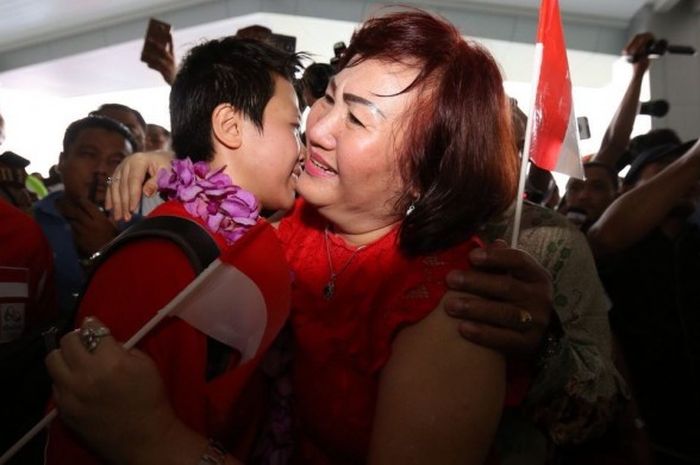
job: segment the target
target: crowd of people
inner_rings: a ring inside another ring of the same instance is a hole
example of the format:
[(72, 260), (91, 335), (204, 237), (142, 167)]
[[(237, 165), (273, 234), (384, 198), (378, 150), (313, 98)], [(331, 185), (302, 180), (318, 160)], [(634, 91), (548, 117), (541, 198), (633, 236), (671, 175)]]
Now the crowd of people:
[[(170, 86), (171, 130), (146, 122), (136, 109), (110, 102), (67, 126), (55, 171), (46, 179), (25, 172), (28, 161), (11, 151), (0, 155), (0, 356), (4, 410), (0, 420), (0, 449), (7, 449), (50, 409), (57, 408), (60, 416), (9, 463), (86, 464), (351, 464), (555, 464), (577, 463), (700, 464), (700, 295), (694, 282), (700, 272), (700, 235), (696, 202), (700, 177), (700, 142), (682, 141), (670, 128), (631, 138), (643, 77), (651, 64), (643, 52), (654, 35), (636, 34), (622, 53), (632, 58), (632, 78), (597, 152), (585, 159), (585, 180), (571, 179), (560, 199), (548, 172), (531, 166), (517, 246), (506, 246), (514, 227), (516, 186), (527, 117), (504, 92), (501, 71), (489, 52), (441, 18), (416, 9), (379, 15), (361, 24), (334, 64), (301, 65), (309, 57), (277, 47), (270, 30), (258, 25), (194, 46), (177, 66), (170, 47), (148, 61)], [(163, 319), (130, 350), (122, 346), (172, 300), (180, 302), (178, 317)], [(216, 257), (239, 270), (211, 272)], [(180, 298), (195, 283), (201, 296)], [(311, 107), (303, 128), (301, 109)], [(0, 144), (4, 138), (4, 121), (0, 116)]]

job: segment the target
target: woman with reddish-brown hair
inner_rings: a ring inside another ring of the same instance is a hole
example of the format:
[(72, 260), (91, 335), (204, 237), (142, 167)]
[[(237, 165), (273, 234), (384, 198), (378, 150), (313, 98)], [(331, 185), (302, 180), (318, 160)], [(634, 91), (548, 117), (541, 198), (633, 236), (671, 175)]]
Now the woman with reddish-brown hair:
[[(307, 158), (296, 188), (301, 197), (278, 227), (294, 275), (291, 320), (295, 344), (292, 381), (296, 432), (292, 463), (315, 464), (369, 463), (374, 464), (474, 464), (486, 462), (504, 403), (518, 400), (506, 394), (505, 363), (501, 354), (462, 339), (442, 307), (447, 271), (468, 266), (467, 255), (481, 244), (475, 234), (488, 219), (504, 210), (514, 200), (517, 159), (511, 133), (509, 107), (498, 66), (486, 50), (462, 38), (458, 30), (443, 20), (413, 9), (368, 20), (355, 33), (325, 96), (313, 105), (307, 121)], [(73, 426), (104, 456), (135, 464), (216, 463), (239, 463), (180, 423), (168, 408), (152, 366), (142, 357), (132, 357), (107, 336), (92, 357), (118, 357), (140, 384), (130, 387), (123, 376), (113, 375), (99, 399), (71, 412)], [(118, 399), (119, 409), (105, 407)], [(81, 350), (64, 343), (63, 350)]]

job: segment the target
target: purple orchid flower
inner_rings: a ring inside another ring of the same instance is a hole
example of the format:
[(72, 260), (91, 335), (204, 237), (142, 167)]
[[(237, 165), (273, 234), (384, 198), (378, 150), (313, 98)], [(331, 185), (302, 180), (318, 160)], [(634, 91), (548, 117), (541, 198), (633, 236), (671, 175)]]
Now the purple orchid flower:
[(174, 160), (170, 171), (161, 170), (158, 175), (157, 183), (159, 190), (168, 199), (182, 202), (187, 212), (193, 216), (202, 219), (212, 232), (222, 234), (229, 243), (233, 243), (243, 235), (249, 228), (256, 224), (260, 209), (258, 201), (253, 194), (233, 184), (229, 176), (224, 173), (224, 167), (214, 171), (210, 170), (208, 164), (204, 162), (193, 163), (189, 158)]

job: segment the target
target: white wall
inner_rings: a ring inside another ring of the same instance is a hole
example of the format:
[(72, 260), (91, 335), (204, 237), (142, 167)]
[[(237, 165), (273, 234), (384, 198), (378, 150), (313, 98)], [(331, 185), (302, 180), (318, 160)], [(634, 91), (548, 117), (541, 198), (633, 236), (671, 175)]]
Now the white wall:
[[(57, 161), (64, 129), (72, 121), (82, 117), (103, 103), (118, 102), (137, 108), (147, 121), (169, 127), (168, 106), (168, 89), (156, 74), (137, 61), (140, 40), (121, 44), (11, 71), (1, 74), (0, 109), (7, 122), (7, 140), (1, 149), (14, 151), (31, 160), (29, 170), (44, 173)], [(612, 55), (570, 50), (569, 59), (573, 83), (576, 115), (589, 117), (592, 139), (581, 142), (582, 154), (590, 153), (596, 150), (609, 121), (629, 81), (630, 66)], [(194, 44), (204, 39), (229, 34), (243, 25), (256, 23), (266, 25), (276, 32), (298, 37), (298, 49), (311, 52), (319, 62), (330, 59), (332, 43), (348, 39), (357, 23), (313, 18), (302, 18), (277, 14), (259, 13), (175, 31), (176, 52), (180, 57)], [(501, 65), (506, 81), (506, 91), (517, 99), (524, 110), (528, 109), (534, 47), (527, 44), (490, 39), (479, 39), (494, 55)], [(149, 85), (142, 88), (106, 92), (121, 68), (128, 69), (117, 87), (124, 87), (130, 77), (138, 72), (147, 76)], [(646, 131), (651, 123), (640, 117), (635, 132)], [(139, 67), (133, 69), (123, 64), (133, 62)], [(22, 86), (43, 90), (16, 90)], [(89, 95), (80, 95), (87, 89)]]
[[(677, 131), (682, 139), (686, 140), (700, 136), (700, 56), (666, 55), (652, 63), (650, 73), (652, 99), (667, 99), (671, 105), (667, 117), (654, 121), (654, 127), (668, 127)], [(635, 17), (631, 27), (631, 32), (651, 31), (658, 38), (662, 38), (679, 45), (690, 45), (700, 50), (700, 3), (688, 0), (682, 0), (668, 13), (657, 13), (650, 6), (642, 10)]]

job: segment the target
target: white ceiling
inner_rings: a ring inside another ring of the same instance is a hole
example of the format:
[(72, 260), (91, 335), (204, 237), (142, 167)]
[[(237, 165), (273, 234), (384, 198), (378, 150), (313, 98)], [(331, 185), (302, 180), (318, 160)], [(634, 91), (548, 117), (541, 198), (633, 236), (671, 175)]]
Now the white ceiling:
[[(148, 16), (200, 3), (205, 3), (210, 0), (15, 0), (0, 0), (0, 52), (36, 43), (124, 22), (135, 18)], [(566, 14), (572, 14), (626, 21), (630, 19), (639, 8), (649, 0), (560, 0), (562, 11)], [(539, 0), (417, 0), (410, 3), (424, 3), (434, 5), (465, 5), (530, 10), (537, 9)], [(275, 0), (267, 3), (275, 4)]]
[[(192, 6), (199, 10), (216, 0), (0, 0), (0, 66), (2, 62), (2, 52), (39, 43), (50, 43), (64, 36), (76, 36), (80, 33), (122, 24), (132, 20)], [(95, 46), (95, 50), (72, 54), (57, 59), (48, 57), (35, 64), (0, 72), (0, 88), (38, 92), (49, 96), (66, 97), (162, 86), (163, 82), (155, 72), (149, 69), (138, 59), (142, 42), (142, 38), (107, 46)], [(173, 30), (177, 56), (181, 57), (193, 44), (202, 40), (230, 34), (241, 27), (256, 23), (266, 25), (276, 32), (296, 36), (298, 49), (316, 54), (319, 61), (328, 60), (331, 44), (339, 40), (347, 41), (354, 26), (353, 22), (265, 13), (255, 13)], [(564, 13), (627, 22), (646, 0), (559, 0)], [(609, 82), (612, 56), (583, 52), (570, 52), (572, 74), (580, 86), (599, 87)], [(501, 63), (508, 79), (518, 81), (529, 81), (532, 55), (523, 44), (491, 40), (486, 42)], [(423, 4), (436, 7), (466, 6), (491, 10), (517, 11), (532, 15), (539, 5), (539, 0), (408, 0), (415, 4)], [(247, 0), (252, 4), (263, 2), (269, 10), (277, 2), (300, 2), (304, 0)], [(368, 4), (369, 0), (342, 0), (349, 4), (353, 2)]]

